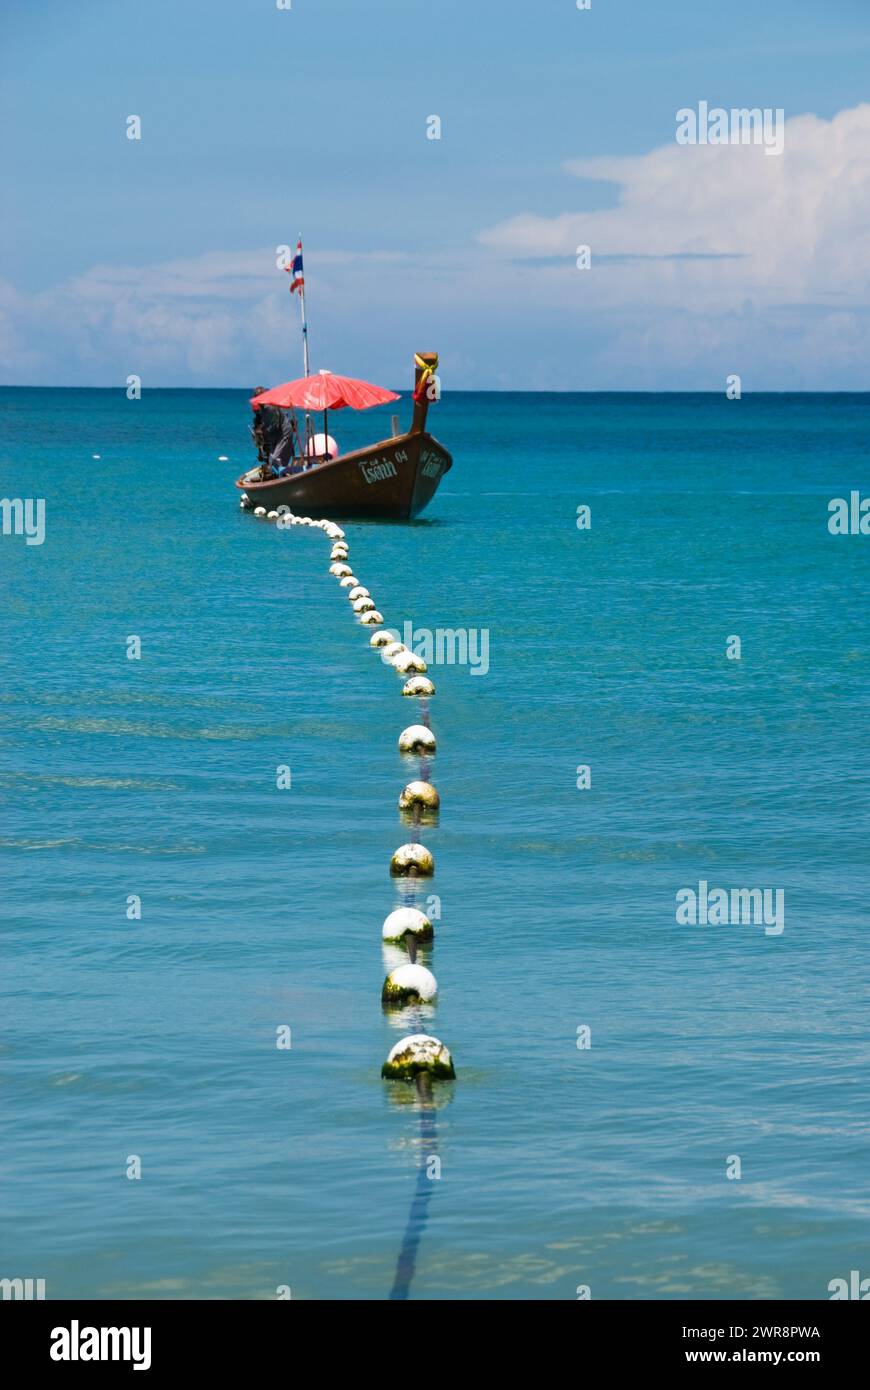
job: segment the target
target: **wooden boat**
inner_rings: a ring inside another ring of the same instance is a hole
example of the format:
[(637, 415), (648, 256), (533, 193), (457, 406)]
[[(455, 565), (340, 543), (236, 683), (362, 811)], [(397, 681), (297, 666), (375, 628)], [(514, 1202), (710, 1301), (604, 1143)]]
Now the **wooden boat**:
[(301, 459), (293, 466), (299, 468), (281, 477), (262, 478), (262, 467), (251, 470), (235, 481), (247, 508), (265, 507), (268, 512), (286, 504), (293, 512), (317, 518), (366, 517), (408, 520), (417, 516), (430, 501), (444, 475), (452, 466), (452, 456), (426, 429), (430, 383), (439, 358), (433, 352), (415, 355), (415, 384), (413, 417), (408, 431), (326, 461), (315, 461), (304, 467)]

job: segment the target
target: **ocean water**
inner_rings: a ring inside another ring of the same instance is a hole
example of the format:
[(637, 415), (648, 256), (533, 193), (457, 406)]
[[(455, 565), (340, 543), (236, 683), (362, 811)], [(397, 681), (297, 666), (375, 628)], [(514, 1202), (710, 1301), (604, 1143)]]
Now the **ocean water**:
[[(435, 664), (433, 780), (443, 796), (439, 825), (426, 830), (441, 911), (428, 961), (441, 987), (432, 1015), (391, 1020), (381, 1009), (383, 917), (403, 896), (387, 870), (392, 850), (411, 836), (395, 804), (416, 766), (397, 753), (398, 732), (418, 717), (327, 571), (329, 544), (317, 531), (280, 531), (239, 511), (232, 479), (249, 464), (245, 391), (56, 391), (2, 391), (2, 495), (46, 499), (45, 544), (2, 536), (0, 1017), (2, 1277), (45, 1277), (48, 1298), (274, 1298), (387, 1299), (397, 1272), (410, 1299), (607, 1298), (826, 1299), (829, 1280), (870, 1269), (867, 959), (870, 537), (829, 535), (828, 500), (869, 486), (867, 396), (446, 395), (430, 417), (455, 466), (416, 524), (347, 523), (352, 566), (392, 625), (487, 631), (488, 672)], [(675, 894), (700, 883), (783, 891), (784, 927), (678, 924)], [(383, 1083), (379, 1068), (394, 1040), (422, 1024), (451, 1047), (459, 1074), (422, 1107), (413, 1088)], [(388, 432), (388, 412), (331, 420), (342, 446)], [(292, 768), (292, 787), (276, 788), (277, 766)], [(591, 529), (575, 525), (580, 505), (591, 506)], [(127, 659), (129, 636), (141, 638), (141, 660)], [(420, 1168), (437, 1151), (440, 1178)]]

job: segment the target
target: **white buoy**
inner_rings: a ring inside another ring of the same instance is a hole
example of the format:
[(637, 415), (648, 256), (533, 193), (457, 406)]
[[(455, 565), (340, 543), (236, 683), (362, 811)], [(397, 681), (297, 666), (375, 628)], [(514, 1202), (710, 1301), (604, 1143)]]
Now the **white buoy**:
[(382, 1003), (403, 1004), (414, 1002), (428, 1002), (435, 998), (437, 991), (437, 981), (433, 974), (424, 966), (410, 963), (400, 965), (389, 973), (384, 982), (382, 990)]
[(402, 642), (393, 639), (390, 643), (385, 645), (382, 649), (381, 654), (382, 660), (387, 664), (392, 664), (393, 658), (401, 652), (408, 650)]
[(419, 673), (425, 673), (428, 669), (424, 660), (411, 651), (405, 650), (396, 654), (391, 662), (398, 674), (406, 674), (410, 672)]
[(412, 725), (405, 729), (399, 736), (399, 749), (403, 752), (426, 753), (434, 753), (436, 749), (436, 739), (431, 730), (422, 725)]
[(350, 576), (352, 572), (350, 568), (346, 563), (340, 562), (333, 562), (329, 568), (329, 573), (338, 578)]
[(382, 936), (385, 941), (395, 942), (400, 941), (409, 933), (419, 941), (430, 940), (434, 934), (433, 926), (430, 920), (420, 909), (412, 907), (401, 907), (392, 911), (383, 922)]
[(383, 648), (391, 643), (394, 639), (393, 634), (388, 631), (382, 631), (372, 635), (370, 642), (370, 646), (376, 649)]
[(99, 460), (101, 459), (101, 455), (97, 454), (93, 454), (92, 457), (93, 460)]
[(440, 1040), (431, 1035), (418, 1034), (406, 1036), (394, 1045), (382, 1067), (382, 1077), (386, 1079), (411, 1081), (420, 1073), (427, 1073), (434, 1079), (455, 1079), (455, 1068), (450, 1052)]
[(371, 597), (370, 592), (367, 588), (361, 585), (357, 585), (347, 591), (349, 600), (353, 601), (361, 597)]
[(384, 619), (382, 614), (375, 608), (361, 614), (360, 619), (361, 624), (368, 626), (379, 625), (383, 623)]
[(418, 697), (427, 697), (435, 694), (435, 685), (428, 677), (420, 676), (414, 676), (404, 684), (401, 693), (403, 696)]
[(352, 605), (353, 611), (358, 615), (375, 609), (374, 601), (369, 597), (362, 597), (354, 601)]
[(347, 559), (348, 553), (348, 547), (343, 544), (336, 543), (332, 548), (330, 557), (332, 561), (343, 561)]
[(228, 460), (228, 456), (220, 455), (222, 456), (218, 456), (218, 461), (223, 462), (227, 462)]
[(440, 796), (437, 790), (431, 783), (420, 780), (416, 780), (407, 784), (400, 795), (398, 804), (400, 810), (407, 811), (417, 806), (425, 810), (433, 811), (438, 809), (440, 805)]
[(347, 589), (358, 585), (359, 581), (353, 574), (349, 573), (342, 577), (339, 581), (341, 587)]
[(266, 516), (266, 509), (262, 506), (257, 506), (254, 510), (254, 515), (258, 517), (262, 517)]
[(267, 519), (274, 521), (279, 520), (279, 513), (275, 510), (270, 510), (267, 514)]
[(399, 847), (394, 853), (390, 862), (390, 874), (395, 877), (431, 877), (435, 870), (434, 859), (430, 851), (425, 847), (417, 843), (409, 843)]

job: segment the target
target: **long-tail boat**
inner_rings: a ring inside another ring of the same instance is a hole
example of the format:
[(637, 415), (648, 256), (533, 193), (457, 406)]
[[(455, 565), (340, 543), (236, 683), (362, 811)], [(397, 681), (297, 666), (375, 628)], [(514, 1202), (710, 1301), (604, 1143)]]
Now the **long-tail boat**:
[[(415, 380), (412, 419), (408, 430), (345, 454), (334, 453), (335, 444), (326, 431), (327, 398), (358, 408), (400, 398), (393, 393), (324, 372), (255, 396), (251, 402), (256, 412), (262, 406), (324, 410), (324, 433), (314, 435), (307, 428), (304, 448), (301, 439), (279, 474), (267, 460), (235, 481), (245, 508), (264, 507), (268, 513), (286, 504), (294, 513), (329, 518), (363, 516), (375, 518), (409, 519), (417, 516), (430, 501), (442, 478), (452, 467), (451, 455), (426, 429), (429, 400), (437, 400), (437, 353), (415, 353)], [(363, 392), (337, 390), (336, 382), (378, 394), (356, 406), (356, 398), (365, 399)]]
[[(305, 377), (257, 394), (250, 400), (256, 418), (268, 419), (269, 429), (255, 425), (252, 430), (261, 463), (236, 481), (244, 508), (272, 511), (284, 506), (319, 517), (362, 516), (405, 519), (416, 517), (432, 498), (443, 475), (452, 467), (452, 455), (425, 430), (429, 403), (439, 398), (438, 357), (433, 352), (415, 354), (414, 413), (407, 433), (400, 433), (394, 416), (392, 437), (342, 455), (327, 431), (328, 410), (345, 408), (362, 409), (400, 399), (394, 392), (329, 372), (310, 373), (302, 241), (300, 236), (294, 255), (284, 246), (279, 267), (291, 274), (290, 294), (299, 293)], [(323, 433), (313, 433), (310, 412), (323, 412)], [(304, 439), (295, 411), (305, 411)]]

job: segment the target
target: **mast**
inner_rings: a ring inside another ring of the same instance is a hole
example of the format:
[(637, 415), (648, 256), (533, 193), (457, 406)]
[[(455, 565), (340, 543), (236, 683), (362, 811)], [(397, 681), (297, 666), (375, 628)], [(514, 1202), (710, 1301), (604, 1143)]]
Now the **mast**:
[(310, 376), (308, 334), (308, 328), (305, 303), (305, 290), (304, 283), (300, 286), (300, 302), (303, 340), (303, 351), (304, 373), (305, 377)]
[[(302, 241), (300, 233), (297, 244), (297, 256), (299, 263), (300, 286), (299, 284), (301, 320), (303, 343), (303, 353), (304, 375), (306, 379), (310, 374), (307, 312), (306, 314), (304, 269), (302, 258)], [(312, 436), (310, 414), (306, 411), (306, 433), (303, 457), (307, 459), (309, 442)]]

